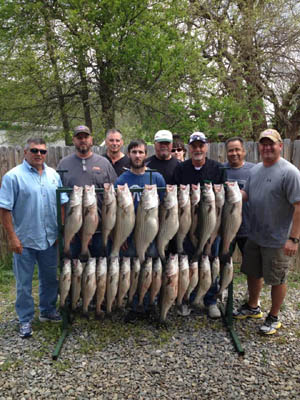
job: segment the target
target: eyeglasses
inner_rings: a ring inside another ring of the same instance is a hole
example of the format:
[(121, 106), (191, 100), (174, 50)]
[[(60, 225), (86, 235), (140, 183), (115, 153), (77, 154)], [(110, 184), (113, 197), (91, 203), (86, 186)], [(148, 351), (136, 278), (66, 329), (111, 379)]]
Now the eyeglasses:
[(174, 148), (173, 147), (172, 152), (180, 152), (184, 150), (181, 148)]
[(31, 153), (36, 154), (41, 153), (39, 154), (43, 155), (47, 154), (47, 150), (46, 149), (42, 149), (32, 148), (30, 150)]

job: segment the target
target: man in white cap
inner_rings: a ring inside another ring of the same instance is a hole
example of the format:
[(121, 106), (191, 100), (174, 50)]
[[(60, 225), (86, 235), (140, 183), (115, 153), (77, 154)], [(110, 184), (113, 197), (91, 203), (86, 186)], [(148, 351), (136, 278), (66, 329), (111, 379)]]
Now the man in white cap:
[(155, 134), (154, 141), (155, 155), (149, 157), (146, 161), (146, 165), (148, 168), (157, 170), (164, 178), (167, 184), (172, 183), (174, 168), (180, 163), (176, 158), (172, 157), (172, 150), (173, 136), (171, 132), (167, 130), (160, 130)]
[[(61, 174), (62, 180), (64, 186), (73, 188), (73, 186), (95, 185), (96, 188), (102, 188), (104, 183), (114, 183), (117, 178), (115, 171), (110, 162), (102, 156), (93, 153), (92, 149), (93, 143), (93, 138), (89, 127), (81, 125), (74, 128), (73, 142), (75, 149), (75, 153), (67, 156), (62, 159), (57, 166), (57, 170), (67, 170), (67, 172)], [(98, 257), (104, 255), (104, 249), (101, 248), (101, 236), (98, 232), (93, 235), (89, 248), (90, 253), (92, 257)], [(77, 258), (79, 256), (81, 248), (81, 241), (78, 233), (71, 244), (71, 254), (73, 258)], [(101, 213), (101, 199), (98, 195), (98, 212)]]
[(259, 306), (259, 297), (264, 282), (271, 287), (271, 309), (264, 323), (260, 328), (260, 333), (267, 335), (274, 334), (281, 327), (281, 323), (278, 319), (278, 315), (286, 294), (286, 282), (288, 271), (292, 258), (298, 251), (300, 232), (300, 174), (298, 169), (280, 156), (283, 145), (280, 134), (275, 129), (267, 129), (260, 134), (259, 141), (259, 151), (262, 161), (252, 168), (243, 192), (243, 199), (249, 202), (250, 225), (247, 242), (245, 246), (243, 260), (241, 269), (247, 276), (249, 295), (248, 302), (244, 304), (234, 312), (234, 317), (238, 319), (255, 318), (262, 318), (263, 315)]
[[(206, 180), (216, 184), (224, 183), (226, 179), (226, 174), (222, 164), (206, 157), (208, 149), (207, 137), (201, 132), (194, 132), (189, 139), (189, 151), (190, 159), (183, 162), (179, 163), (175, 169), (172, 183), (179, 185), (198, 184), (203, 185)], [(217, 281), (212, 283), (212, 286), (204, 298), (204, 303), (207, 309), (208, 315), (211, 318), (220, 318), (221, 314), (216, 301), (216, 294), (218, 290), (218, 286)], [(184, 243), (184, 249), (190, 258), (195, 254), (195, 249), (190, 240), (187, 236)], [(220, 241), (219, 235), (212, 246), (211, 253), (211, 258), (218, 257)], [(191, 300), (193, 299), (195, 293), (192, 293)]]

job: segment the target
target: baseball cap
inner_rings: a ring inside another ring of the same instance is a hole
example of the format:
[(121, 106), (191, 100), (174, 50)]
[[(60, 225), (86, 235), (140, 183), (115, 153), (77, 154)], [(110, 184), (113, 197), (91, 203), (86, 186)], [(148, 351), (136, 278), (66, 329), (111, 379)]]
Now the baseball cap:
[(171, 132), (167, 130), (160, 130), (155, 134), (154, 139), (154, 141), (157, 142), (172, 142), (173, 140), (173, 136)]
[(72, 136), (75, 136), (80, 133), (86, 133), (90, 135), (91, 135), (91, 131), (90, 130), (87, 126), (83, 125), (80, 125), (74, 128), (74, 135)]
[(259, 141), (260, 141), (264, 138), (268, 138), (274, 142), (282, 142), (282, 139), (278, 131), (277, 131), (273, 129), (267, 129), (262, 132), (261, 133), (259, 137)]
[(192, 133), (189, 139), (188, 145), (189, 144), (190, 144), (196, 141), (199, 141), (203, 143), (207, 143), (207, 139), (204, 133), (200, 132), (195, 132), (193, 133)]

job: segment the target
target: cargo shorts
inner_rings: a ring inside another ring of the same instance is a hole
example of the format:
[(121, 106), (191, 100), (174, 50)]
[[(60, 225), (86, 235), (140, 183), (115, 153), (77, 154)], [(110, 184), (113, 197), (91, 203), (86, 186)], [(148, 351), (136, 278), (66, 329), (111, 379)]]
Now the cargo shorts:
[(241, 270), (244, 273), (255, 278), (264, 278), (264, 282), (268, 285), (275, 286), (280, 285), (286, 282), (289, 268), (293, 259), (292, 257), (285, 255), (282, 248), (275, 248), (263, 247), (248, 239), (245, 246)]

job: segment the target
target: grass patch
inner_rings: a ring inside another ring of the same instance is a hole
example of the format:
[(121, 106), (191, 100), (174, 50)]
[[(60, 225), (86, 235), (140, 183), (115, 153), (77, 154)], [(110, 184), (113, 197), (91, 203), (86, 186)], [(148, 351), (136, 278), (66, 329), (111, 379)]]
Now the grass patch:
[(5, 372), (18, 369), (25, 363), (21, 360), (5, 360), (0, 366), (0, 371)]

